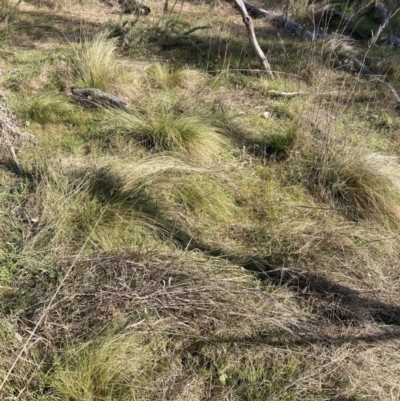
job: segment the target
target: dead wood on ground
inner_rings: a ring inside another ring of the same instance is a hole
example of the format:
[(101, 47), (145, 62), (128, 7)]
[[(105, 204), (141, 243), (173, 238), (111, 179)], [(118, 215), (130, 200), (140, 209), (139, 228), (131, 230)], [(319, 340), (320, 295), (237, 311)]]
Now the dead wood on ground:
[(78, 88), (72, 87), (71, 92), (75, 100), (82, 102), (86, 105), (97, 107), (109, 107), (118, 108), (130, 112), (127, 102), (121, 99), (116, 96), (106, 93), (98, 89), (94, 88)]

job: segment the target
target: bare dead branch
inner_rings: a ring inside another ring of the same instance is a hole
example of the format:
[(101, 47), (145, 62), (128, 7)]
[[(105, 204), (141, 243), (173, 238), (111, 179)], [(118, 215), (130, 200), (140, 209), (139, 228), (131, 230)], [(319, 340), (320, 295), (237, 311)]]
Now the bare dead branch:
[(269, 93), (275, 96), (290, 97), (306, 95), (315, 96), (321, 96), (334, 94), (339, 92), (337, 91), (326, 92), (310, 93), (302, 91), (294, 92), (288, 92), (273, 90), (268, 90), (268, 94)]
[[(249, 13), (254, 16), (264, 18), (270, 20), (274, 25), (282, 27), (299, 35), (303, 36), (307, 39), (312, 40), (328, 41), (334, 37), (330, 35), (310, 32), (305, 30), (302, 25), (294, 21), (287, 19), (286, 16), (270, 11), (261, 8), (244, 1), (244, 5)], [(375, 75), (362, 61), (353, 55), (349, 55), (345, 60), (345, 64), (351, 63), (357, 69), (360, 75)], [(386, 9), (382, 3), (378, 3), (379, 9), (382, 15), (382, 22), (378, 31), (379, 36), (389, 23), (389, 15)], [(379, 77), (374, 80), (387, 88), (388, 88), (397, 102), (400, 103), (400, 97), (394, 87), (389, 82)], [(341, 13), (337, 13), (337, 16), (345, 22), (353, 24), (355, 22)], [(394, 37), (393, 42), (395, 45), (400, 47), (400, 39)], [(297, 93), (291, 94), (282, 92), (281, 96), (292, 96), (299, 95), (302, 93)]]
[(98, 89), (94, 88), (78, 88), (72, 87), (71, 90), (72, 94), (76, 97), (76, 99), (98, 107), (112, 107), (119, 108), (126, 111), (130, 111), (129, 110), (128, 104), (123, 100), (113, 95), (104, 92)]
[(252, 20), (246, 8), (245, 3), (241, 0), (234, 0), (235, 3), (239, 10), (241, 14), (248, 33), (251, 45), (255, 52), (258, 59), (263, 67), (267, 72), (267, 73), (272, 79), (274, 76), (272, 70), (266, 57), (264, 53), (259, 45), (255, 34), (254, 27)]

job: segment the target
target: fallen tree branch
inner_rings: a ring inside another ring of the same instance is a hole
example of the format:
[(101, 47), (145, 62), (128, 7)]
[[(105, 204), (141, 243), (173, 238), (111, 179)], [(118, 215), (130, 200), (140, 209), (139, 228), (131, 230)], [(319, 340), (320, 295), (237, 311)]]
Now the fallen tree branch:
[(113, 95), (104, 92), (98, 89), (94, 88), (78, 88), (72, 87), (71, 91), (78, 101), (84, 101), (85, 103), (93, 105), (97, 107), (110, 107), (119, 108), (128, 112), (130, 111), (127, 102)]
[[(400, 48), (400, 38), (388, 32), (387, 31), (391, 17), (386, 7), (383, 3), (379, 3), (376, 7), (376, 9), (380, 15), (381, 17), (381, 22), (380, 29), (378, 32), (382, 38), (385, 43), (396, 48)], [(393, 14), (392, 16), (397, 12), (400, 10), (400, 9), (397, 9)]]
[[(350, 57), (347, 62), (352, 62), (358, 69), (360, 74), (362, 75), (371, 76), (375, 75), (371, 70), (366, 67), (364, 63), (355, 57)], [(375, 80), (378, 83), (384, 86), (389, 89), (393, 96), (396, 101), (400, 104), (400, 97), (396, 90), (395, 89), (389, 82), (384, 79), (380, 77), (376, 77)]]
[(292, 20), (288, 19), (285, 15), (276, 13), (271, 11), (260, 8), (251, 4), (246, 1), (243, 1), (247, 11), (254, 17), (259, 18), (265, 18), (269, 20), (276, 26), (293, 32), (310, 40), (328, 40), (333, 36), (319, 33), (314, 33), (305, 30), (304, 26)]
[(291, 97), (304, 95), (317, 96), (322, 96), (334, 94), (339, 92), (340, 91), (323, 92), (311, 93), (302, 91), (294, 92), (288, 92), (273, 90), (268, 90), (268, 94), (269, 93), (276, 96)]
[[(316, 40), (327, 41), (334, 37), (331, 35), (323, 34), (306, 31), (302, 25), (294, 21), (287, 19), (286, 16), (275, 13), (261, 8), (244, 1), (244, 5), (250, 14), (256, 17), (260, 17), (268, 19), (277, 26), (281, 26), (285, 29), (292, 31), (299, 35), (311, 40)], [(347, 64), (352, 63), (352, 65), (356, 67), (360, 75), (370, 76), (375, 75), (365, 64), (352, 54), (345, 59), (344, 63)], [(400, 97), (394, 87), (390, 83), (379, 77), (374, 80), (387, 88), (388, 88), (397, 102), (400, 103)], [(381, 12), (383, 13), (382, 22), (378, 31), (378, 35), (387, 26), (389, 17), (384, 7), (380, 7)], [(342, 20), (353, 23), (353, 21), (340, 13), (338, 15)], [(400, 44), (400, 38), (399, 40), (399, 46)]]
[(379, 3), (376, 5), (376, 9), (381, 16), (381, 20), (380, 29), (384, 32), (388, 26), (390, 21), (390, 18), (389, 13), (386, 7), (383, 3)]
[(399, 95), (393, 86), (388, 82), (381, 78), (376, 78), (376, 82), (377, 82), (384, 86), (388, 88), (397, 102), (400, 104), (400, 97)]
[(205, 26), (200, 26), (192, 28), (187, 31), (186, 31), (182, 34), (182, 38), (184, 36), (187, 36), (191, 34), (196, 31), (206, 29), (212, 28), (212, 25), (203, 25)]
[(396, 36), (392, 35), (388, 35), (390, 36), (384, 38), (385, 42), (390, 46), (400, 49), (400, 38)]
[(253, 23), (244, 3), (243, 0), (233, 0), (238, 8), (242, 16), (243, 20), (247, 30), (251, 45), (254, 50), (259, 61), (263, 67), (266, 71), (269, 77), (273, 78), (274, 76), (272, 70), (266, 57), (264, 53), (259, 45), (256, 37)]
[(333, 11), (332, 13), (332, 17), (338, 19), (345, 24), (346, 27), (352, 27), (356, 25), (356, 21), (348, 17), (342, 13), (338, 11)]
[(356, 57), (354, 56), (350, 56), (350, 57), (345, 59), (344, 62), (345, 65), (350, 63), (355, 67), (358, 72), (364, 75), (374, 75), (372, 71), (365, 66), (365, 64)]

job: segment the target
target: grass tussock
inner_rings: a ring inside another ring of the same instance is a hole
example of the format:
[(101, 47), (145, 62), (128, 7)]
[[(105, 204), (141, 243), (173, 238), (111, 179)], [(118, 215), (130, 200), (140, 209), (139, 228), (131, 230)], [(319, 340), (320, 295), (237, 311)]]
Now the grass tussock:
[(313, 163), (310, 167), (308, 179), (310, 190), (322, 200), (330, 204), (334, 204), (345, 216), (354, 221), (362, 219), (376, 222), (385, 226), (390, 225), (398, 227), (400, 223), (400, 208), (399, 167), (394, 158), (378, 154), (372, 154), (360, 148), (353, 148), (346, 146), (326, 146), (319, 155), (314, 155)]
[(108, 39), (108, 32), (101, 32), (96, 35), (90, 40), (84, 40), (75, 46), (72, 58), (72, 63), (74, 82), (77, 86), (95, 88), (106, 91), (110, 85), (118, 81), (119, 71), (117, 60), (117, 43), (115, 39)]
[(200, 85), (204, 85), (206, 82), (206, 75), (198, 70), (190, 69), (174, 69), (170, 66), (158, 63), (154, 63), (147, 67), (146, 72), (147, 78), (150, 84), (153, 88), (167, 90), (182, 87), (192, 89)]
[(189, 176), (172, 183), (171, 193), (174, 201), (177, 205), (184, 206), (188, 212), (193, 212), (199, 218), (205, 219), (207, 216), (218, 221), (218, 220), (231, 217), (235, 209), (235, 204), (234, 197), (231, 191), (220, 183), (211, 177), (205, 174), (193, 174)]
[[(162, 237), (166, 238), (174, 236), (174, 223), (165, 217), (165, 212), (157, 200), (157, 193), (169, 176), (189, 174), (201, 170), (188, 166), (174, 158), (163, 157), (142, 159), (136, 162), (121, 162), (94, 168), (79, 160), (65, 164), (49, 163), (45, 176), (39, 185), (35, 197), (30, 200), (32, 209), (41, 216), (39, 225), (33, 230), (28, 246), (35, 249), (48, 246), (54, 249), (69, 249), (86, 244), (91, 249), (106, 251), (118, 249), (122, 250), (140, 246), (145, 241), (150, 245), (155, 238)], [(121, 235), (122, 230), (125, 234)]]
[(98, 2), (97, 0), (68, 0), (67, 2), (62, 0), (31, 0), (28, 2), (41, 7), (47, 7), (51, 9), (60, 10), (64, 9), (69, 6), (73, 5), (75, 6), (79, 5), (92, 6), (99, 3)]
[(154, 367), (159, 363), (156, 352), (152, 350), (151, 344), (147, 344), (136, 334), (121, 334), (107, 335), (90, 342), (71, 349), (66, 352), (52, 377), (51, 385), (57, 394), (71, 401), (82, 401), (90, 399), (94, 401), (138, 399), (138, 394), (142, 400), (149, 385)]
[(64, 94), (60, 94), (49, 93), (32, 97), (24, 97), (23, 99), (19, 100), (16, 106), (23, 117), (27, 120), (33, 121), (41, 124), (67, 122), (73, 121), (75, 116), (77, 118), (78, 111)]
[(162, 101), (152, 105), (142, 113), (136, 112), (129, 114), (121, 112), (112, 112), (106, 126), (107, 130), (132, 138), (150, 150), (158, 152), (175, 152), (180, 155), (201, 160), (211, 160), (216, 158), (224, 152), (228, 145), (227, 140), (220, 134), (216, 124), (213, 124), (213, 117), (211, 113), (199, 110), (180, 108), (178, 104), (173, 106)]

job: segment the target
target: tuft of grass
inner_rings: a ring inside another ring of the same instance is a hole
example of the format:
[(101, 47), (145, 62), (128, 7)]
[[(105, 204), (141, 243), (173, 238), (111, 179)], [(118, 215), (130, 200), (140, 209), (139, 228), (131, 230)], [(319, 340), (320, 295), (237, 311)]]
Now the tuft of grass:
[(187, 211), (195, 213), (201, 219), (206, 219), (206, 215), (210, 216), (215, 221), (232, 216), (234, 209), (234, 203), (233, 194), (217, 182), (206, 175), (202, 174), (192, 174), (174, 184), (172, 191), (173, 197), (176, 203), (185, 207)]
[(309, 1), (307, 0), (288, 0), (287, 3), (288, 10), (289, 14), (294, 20), (299, 19), (301, 19), (305, 17), (309, 8)]
[(378, 154), (372, 154), (359, 147), (353, 148), (345, 145), (329, 146), (321, 148), (319, 154), (314, 154), (311, 163), (308, 178), (310, 190), (319, 198), (326, 202), (335, 204), (342, 213), (352, 220), (364, 219), (377, 222), (385, 226), (389, 224), (400, 227), (400, 170), (395, 158)]
[(166, 66), (159, 63), (154, 63), (149, 66), (146, 71), (147, 77), (150, 83), (154, 88), (169, 89), (181, 86), (183, 83), (185, 78), (182, 70), (172, 70), (170, 66)]
[(106, 124), (107, 129), (116, 133), (125, 135), (135, 139), (147, 148), (157, 152), (164, 151), (170, 151), (178, 153), (183, 156), (193, 157), (199, 160), (210, 160), (219, 156), (226, 148), (228, 144), (227, 140), (219, 133), (220, 131), (213, 122), (213, 114), (200, 110), (187, 109), (181, 108), (177, 105), (171, 106), (164, 102), (158, 102), (142, 113), (138, 112), (133, 112), (130, 114), (118, 111), (111, 111), (109, 120)]
[(11, 5), (9, 0), (0, 0), (0, 22), (2, 25), (1, 29), (7, 28), (8, 23), (14, 19), (16, 15), (16, 11), (14, 7)]
[(265, 157), (271, 157), (277, 160), (282, 160), (288, 156), (296, 141), (297, 137), (297, 128), (294, 123), (287, 127), (281, 127), (277, 131), (272, 133), (268, 132), (263, 134), (260, 143), (260, 148), (261, 154)]
[[(68, 351), (52, 376), (51, 385), (58, 395), (72, 401), (81, 401), (90, 400), (95, 401), (136, 399), (139, 394), (141, 399), (148, 389), (153, 366), (157, 363), (157, 357), (151, 346), (147, 344), (136, 334), (107, 335)], [(158, 371), (161, 366), (157, 366)]]
[(72, 103), (68, 100), (67, 96), (60, 94), (49, 93), (32, 97), (26, 97), (20, 100), (18, 99), (16, 106), (22, 115), (27, 120), (31, 120), (41, 124), (56, 123), (67, 121), (71, 121), (71, 118), (76, 110)]
[(74, 47), (72, 62), (74, 81), (77, 86), (96, 88), (102, 90), (106, 90), (113, 83), (117, 81), (119, 73), (117, 63), (117, 43), (116, 39), (108, 39), (108, 32), (101, 32), (96, 35), (90, 40), (85, 40)]
[(171, 66), (163, 65), (159, 63), (154, 63), (149, 66), (146, 71), (148, 81), (153, 88), (160, 89), (171, 89), (179, 87), (187, 87), (192, 88), (199, 84), (204, 84), (206, 81), (206, 75), (197, 70), (185, 69), (172, 69)]
[(88, 165), (87, 161), (69, 159), (60, 163), (50, 162), (37, 174), (42, 177), (35, 194), (30, 200), (29, 206), (34, 214), (40, 216), (38, 226), (26, 246), (35, 249), (57, 249), (62, 250), (79, 248), (86, 243), (89, 250), (108, 251), (123, 251), (141, 246), (143, 242), (152, 243), (154, 238), (174, 236), (174, 224), (165, 217), (165, 212), (156, 199), (159, 186), (171, 175), (180, 175), (201, 170), (190, 167), (175, 159), (166, 157), (157, 158), (153, 157), (133, 162), (122, 161), (94, 166)]

